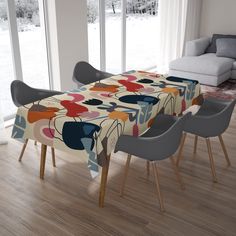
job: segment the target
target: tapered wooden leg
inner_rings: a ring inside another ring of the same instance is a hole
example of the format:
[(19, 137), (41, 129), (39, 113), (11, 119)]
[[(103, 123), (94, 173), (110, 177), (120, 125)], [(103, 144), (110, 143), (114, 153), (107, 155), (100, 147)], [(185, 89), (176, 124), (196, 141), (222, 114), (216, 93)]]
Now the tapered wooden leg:
[(209, 137), (208, 139), (207, 137), (206, 140), (208, 151), (210, 163), (211, 169), (213, 180), (213, 182), (218, 182), (217, 180), (215, 168), (213, 157), (212, 152), (210, 141)]
[(147, 160), (146, 163), (147, 174), (147, 178), (149, 178), (150, 174), (150, 161)]
[(181, 141), (177, 157), (176, 166), (179, 166), (180, 159), (182, 158), (182, 153), (185, 141), (187, 134), (185, 133), (183, 133), (181, 140)]
[(52, 156), (53, 167), (56, 167), (55, 152), (55, 150), (52, 146), (51, 150)]
[(181, 189), (183, 189), (184, 191), (185, 188), (184, 184), (183, 184), (181, 176), (178, 170), (178, 167), (177, 167), (173, 156), (171, 156), (170, 159), (172, 166), (173, 169), (175, 173), (177, 181), (179, 182)]
[(45, 169), (46, 158), (47, 146), (43, 144), (41, 146), (41, 153), (40, 168), (40, 179), (44, 179), (44, 175)]
[(36, 142), (35, 140), (34, 145), (37, 145), (37, 141)]
[(120, 196), (122, 197), (124, 194), (124, 190), (127, 177), (129, 169), (129, 167), (131, 159), (131, 155), (129, 154), (128, 154), (126, 163), (123, 177), (120, 191)]
[(110, 156), (111, 155), (107, 156), (107, 158), (105, 166), (102, 167), (101, 181), (100, 185), (99, 202), (99, 207), (104, 207), (105, 194), (107, 182), (107, 178), (109, 169), (110, 160)]
[(198, 137), (199, 136), (195, 135), (194, 144), (194, 154), (196, 154), (197, 153), (197, 149)]
[(154, 162), (151, 162), (152, 164), (154, 176), (157, 189), (158, 197), (160, 205), (160, 208), (161, 212), (164, 212), (165, 210), (162, 196), (160, 188), (159, 178), (159, 174), (157, 168), (156, 162), (152, 161)]
[(224, 143), (222, 135), (220, 135), (218, 136), (223, 150), (225, 157), (225, 158), (227, 162), (228, 166), (231, 166), (231, 163), (229, 159), (225, 144)]
[(19, 157), (18, 161), (21, 162), (24, 152), (28, 142), (28, 139), (26, 139), (21, 151), (21, 153)]

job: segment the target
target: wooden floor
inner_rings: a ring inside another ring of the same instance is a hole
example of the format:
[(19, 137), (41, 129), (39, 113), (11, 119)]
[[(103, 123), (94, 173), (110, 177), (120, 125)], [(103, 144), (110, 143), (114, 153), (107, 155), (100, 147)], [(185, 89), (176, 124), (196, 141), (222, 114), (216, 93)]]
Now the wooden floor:
[[(131, 161), (131, 166), (127, 182), (124, 198), (119, 197), (119, 191), (122, 171), (126, 160), (125, 155), (121, 153), (112, 156), (111, 166), (109, 174), (105, 208), (98, 208), (99, 178), (92, 180), (85, 163), (77, 158), (58, 151), (56, 152), (57, 168), (53, 168), (49, 151), (46, 166), (45, 181), (39, 180), (39, 164), (40, 146), (34, 146), (33, 140), (29, 143), (21, 164), (17, 161), (22, 145), (11, 138), (7, 146), (0, 146), (0, 235), (31, 235), (124, 235), (163, 235), (174, 236), (185, 235), (189, 236), (218, 235), (236, 235), (236, 112), (234, 112), (230, 127), (223, 136), (232, 162), (232, 167), (227, 167), (218, 139), (213, 139), (212, 146), (219, 183), (215, 184), (212, 181), (205, 141), (200, 139), (197, 155), (193, 156), (193, 136), (188, 137), (183, 153), (184, 159), (180, 164), (180, 170), (187, 189), (181, 191), (177, 183), (169, 161), (167, 160), (160, 162), (160, 178), (166, 213), (160, 214), (152, 172), (149, 181), (146, 177), (145, 162), (134, 157)], [(9, 136), (12, 129), (8, 128)]]

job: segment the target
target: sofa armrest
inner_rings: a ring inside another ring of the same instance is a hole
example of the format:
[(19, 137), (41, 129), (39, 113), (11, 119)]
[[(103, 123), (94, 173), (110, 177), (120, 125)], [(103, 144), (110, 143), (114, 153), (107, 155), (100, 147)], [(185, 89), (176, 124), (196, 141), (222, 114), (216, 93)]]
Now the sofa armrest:
[(211, 38), (200, 38), (198, 39), (186, 42), (185, 52), (185, 56), (199, 56), (203, 54), (207, 50), (205, 49), (209, 46)]

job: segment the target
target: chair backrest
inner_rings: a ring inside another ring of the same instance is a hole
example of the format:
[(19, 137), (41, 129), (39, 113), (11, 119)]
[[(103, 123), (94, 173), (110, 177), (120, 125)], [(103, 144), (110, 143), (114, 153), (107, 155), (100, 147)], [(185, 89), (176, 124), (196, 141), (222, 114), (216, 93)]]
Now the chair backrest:
[[(233, 100), (229, 102), (225, 102), (225, 106), (223, 110), (218, 113), (212, 116), (210, 116), (206, 123), (205, 128), (205, 132), (208, 132), (208, 135), (211, 136), (217, 136), (221, 134), (228, 128), (231, 118), (236, 102), (236, 99)], [(222, 106), (222, 104), (219, 105)], [(223, 101), (222, 103), (224, 103)]]
[(142, 158), (151, 161), (164, 159), (174, 154), (178, 148), (180, 143), (185, 123), (191, 116), (191, 113), (188, 113), (181, 117), (176, 117), (176, 121), (166, 131), (160, 135), (159, 134), (158, 128), (151, 126), (152, 132), (152, 137), (147, 137), (143, 136), (139, 137), (134, 137), (126, 135), (122, 135), (118, 140), (114, 152), (123, 151), (128, 153)]
[[(214, 106), (214, 109), (219, 111), (216, 113), (210, 114), (210, 108), (209, 111), (209, 115), (198, 113), (186, 122), (185, 131), (188, 132), (192, 133), (199, 136), (207, 138), (208, 137), (213, 137), (218, 136), (221, 134), (228, 128), (234, 108), (234, 107), (236, 103), (236, 99), (232, 100), (234, 101), (218, 101), (218, 100), (213, 103), (206, 104), (206, 110), (208, 106)], [(205, 102), (208, 103), (208, 101)]]
[(75, 66), (73, 73), (73, 81), (79, 85), (80, 87), (82, 83), (84, 85), (85, 85), (113, 76), (114, 75), (106, 72), (100, 71), (95, 68), (88, 63), (84, 61), (79, 61)]
[(173, 155), (177, 150), (180, 144), (182, 135), (186, 121), (192, 116), (191, 112), (189, 112), (184, 115), (183, 116), (178, 118), (177, 120), (166, 132), (159, 136), (155, 137), (152, 138), (152, 149), (151, 146), (145, 150), (149, 153), (146, 154), (150, 156), (151, 160), (159, 160), (164, 159)]
[(31, 103), (48, 97), (56, 95), (62, 94), (62, 92), (56, 91), (47, 90), (41, 89), (36, 89), (29, 86), (23, 82), (19, 80), (14, 80), (11, 84), (11, 93), (12, 99), (14, 103), (17, 107)]

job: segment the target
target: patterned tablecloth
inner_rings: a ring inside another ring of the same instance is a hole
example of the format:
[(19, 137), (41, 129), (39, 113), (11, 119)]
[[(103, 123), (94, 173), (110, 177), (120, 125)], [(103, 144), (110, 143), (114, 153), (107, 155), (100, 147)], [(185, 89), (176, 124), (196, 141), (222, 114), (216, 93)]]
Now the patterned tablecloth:
[(82, 87), (76, 90), (68, 92), (62, 95), (53, 96), (18, 108), (14, 126), (13, 128), (12, 137), (19, 140), (32, 139), (61, 150), (75, 154), (80, 158), (86, 158), (92, 177), (95, 177), (99, 172), (99, 166), (103, 166), (106, 156), (111, 153), (120, 134), (126, 134), (138, 136), (150, 127), (155, 116), (159, 113), (164, 113), (176, 115), (180, 114), (190, 106), (201, 102), (202, 97), (200, 91), (200, 84), (196, 81), (172, 77), (166, 77), (157, 74), (140, 71), (131, 71), (124, 74), (111, 77), (103, 80), (98, 83), (93, 83)]

